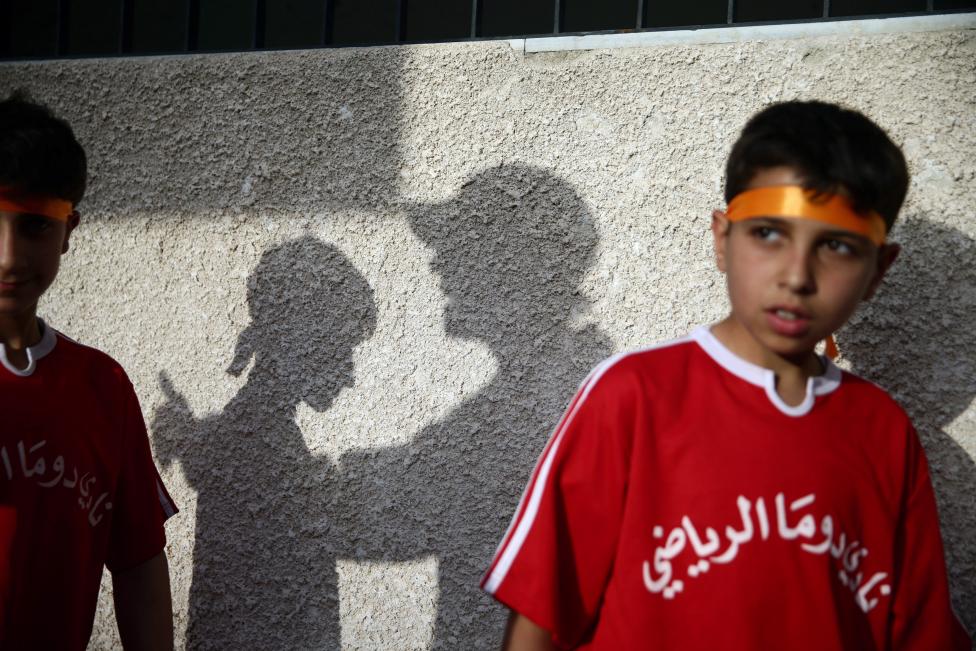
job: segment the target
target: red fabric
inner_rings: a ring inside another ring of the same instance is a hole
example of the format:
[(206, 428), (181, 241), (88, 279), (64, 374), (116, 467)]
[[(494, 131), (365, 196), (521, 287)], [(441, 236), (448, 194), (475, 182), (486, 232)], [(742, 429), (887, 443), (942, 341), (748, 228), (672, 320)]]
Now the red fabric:
[(482, 586), (499, 600), (550, 631), (563, 648), (702, 650), (970, 650), (969, 641), (950, 607), (937, 514), (924, 454), (907, 416), (881, 389), (846, 372), (834, 389), (817, 396), (807, 414), (791, 417), (775, 406), (763, 388), (729, 371), (695, 341), (687, 341), (628, 355), (606, 362), (588, 378), (546, 448)]
[(33, 374), (19, 378), (0, 364), (0, 475), (3, 503), (16, 510), (17, 522), (11, 553), (10, 598), (6, 615), (2, 648), (85, 649), (91, 632), (103, 566), (122, 571), (154, 557), (165, 547), (163, 521), (176, 512), (152, 461), (147, 434), (134, 390), (121, 367), (104, 354), (60, 336), (53, 350), (38, 361)]
[(0, 640), (3, 640), (5, 625), (5, 616), (10, 603), (13, 538), (16, 530), (16, 510), (2, 502), (0, 497)]

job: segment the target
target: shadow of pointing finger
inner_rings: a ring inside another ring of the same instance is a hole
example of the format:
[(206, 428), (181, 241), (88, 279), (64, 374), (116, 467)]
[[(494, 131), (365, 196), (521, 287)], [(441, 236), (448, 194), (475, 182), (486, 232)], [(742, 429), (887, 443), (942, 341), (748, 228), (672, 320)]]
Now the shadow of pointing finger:
[(192, 580), (189, 598), (187, 649), (339, 649), (340, 643), (338, 591), (335, 561), (338, 550), (344, 548), (344, 531), (333, 523), (337, 495), (336, 474), (331, 460), (311, 454), (295, 421), (297, 406), (303, 402), (320, 412), (327, 410), (341, 391), (354, 383), (353, 349), (371, 335), (377, 319), (372, 290), (365, 279), (338, 250), (312, 237), (301, 237), (267, 251), (248, 280), (248, 303), (252, 323), (241, 333), (229, 372), (238, 376), (251, 366), (244, 386), (219, 414), (195, 419), (173, 382), (163, 373), (159, 380), (168, 401), (156, 411), (152, 426), (157, 455), (163, 466), (178, 461), (197, 498)]

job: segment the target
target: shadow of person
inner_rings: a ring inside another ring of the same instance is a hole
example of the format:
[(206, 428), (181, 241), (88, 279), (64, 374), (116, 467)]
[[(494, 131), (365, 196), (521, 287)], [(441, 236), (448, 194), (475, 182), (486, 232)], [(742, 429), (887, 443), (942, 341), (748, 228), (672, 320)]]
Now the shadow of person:
[(438, 595), (433, 647), (443, 649), (498, 648), (505, 613), (479, 591), (479, 580), (508, 524), (523, 488), (554, 424), (587, 371), (612, 350), (610, 340), (594, 326), (573, 327), (588, 305), (578, 288), (597, 251), (598, 237), (592, 215), (571, 186), (543, 170), (525, 165), (506, 165), (486, 170), (468, 181), (455, 196), (440, 204), (414, 207), (409, 221), (414, 232), (435, 251), (432, 266), (448, 299), (444, 320), (448, 336), (476, 340), (489, 347), (497, 364), (486, 387), (454, 408), (446, 418), (423, 429), (409, 445), (345, 454), (340, 461), (345, 506), (362, 505), (343, 514), (356, 558), (398, 561), (434, 555), (438, 563)]
[(354, 384), (353, 350), (375, 330), (376, 310), (370, 284), (338, 250), (308, 235), (266, 251), (248, 281), (248, 302), (252, 323), (241, 333), (229, 372), (239, 376), (254, 359), (245, 384), (221, 413), (197, 420), (165, 374), (159, 378), (169, 401), (157, 410), (152, 425), (155, 448), (163, 466), (178, 461), (188, 481), (197, 494), (196, 527), (188, 614), (187, 649), (338, 649), (340, 644), (339, 615), (335, 561), (342, 531), (335, 526), (330, 511), (336, 497), (336, 472), (330, 460), (311, 454), (296, 423), (296, 410), (302, 401), (318, 412), (327, 410), (344, 387)]
[(976, 632), (976, 550), (971, 541), (976, 515), (976, 463), (945, 429), (968, 408), (976, 394), (976, 331), (972, 324), (976, 309), (976, 242), (955, 229), (919, 219), (908, 219), (898, 227), (894, 238), (905, 246), (902, 255), (892, 268), (876, 298), (864, 307), (838, 335), (838, 347), (854, 372), (883, 386), (903, 405), (912, 418), (926, 450), (937, 497), (955, 607), (970, 632)]

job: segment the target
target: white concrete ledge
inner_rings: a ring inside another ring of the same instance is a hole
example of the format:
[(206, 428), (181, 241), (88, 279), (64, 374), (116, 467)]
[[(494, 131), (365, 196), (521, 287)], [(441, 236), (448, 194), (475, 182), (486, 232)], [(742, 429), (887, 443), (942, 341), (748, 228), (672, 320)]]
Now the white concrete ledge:
[(576, 50), (630, 48), (665, 45), (712, 44), (779, 39), (789, 39), (836, 35), (862, 35), (976, 29), (976, 12), (903, 17), (760, 25), (643, 32), (616, 34), (602, 34), (514, 39), (508, 40), (513, 48), (529, 53)]

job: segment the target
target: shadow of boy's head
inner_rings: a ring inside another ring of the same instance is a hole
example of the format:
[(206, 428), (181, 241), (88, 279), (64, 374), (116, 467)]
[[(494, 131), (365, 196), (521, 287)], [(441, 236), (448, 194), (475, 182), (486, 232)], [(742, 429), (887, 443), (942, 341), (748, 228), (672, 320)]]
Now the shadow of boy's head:
[(239, 336), (234, 359), (227, 371), (238, 376), (254, 358), (252, 377), (276, 384), (267, 394), (278, 399), (296, 402), (302, 400), (318, 411), (326, 411), (343, 387), (354, 384), (353, 349), (371, 335), (375, 328), (376, 314), (373, 292), (366, 279), (337, 249), (311, 236), (304, 236), (266, 251), (248, 279), (248, 303), (252, 323)]
[(838, 344), (845, 359), (849, 360), (855, 372), (876, 381), (888, 390), (916, 416), (940, 427), (946, 426), (969, 406), (976, 394), (976, 330), (971, 325), (976, 310), (976, 268), (969, 262), (976, 258), (976, 245), (972, 239), (955, 229), (920, 219), (909, 219), (897, 226), (894, 237), (904, 243), (905, 251), (890, 271), (878, 295), (858, 312), (838, 335)]
[(970, 406), (976, 393), (976, 330), (971, 322), (976, 311), (976, 270), (971, 261), (976, 259), (976, 242), (956, 229), (913, 218), (896, 227), (895, 238), (904, 243), (904, 254), (893, 267), (875, 299), (861, 310), (837, 336), (842, 357), (850, 361), (854, 372), (880, 384), (894, 395), (912, 416), (925, 446), (936, 491), (951, 580), (955, 592), (957, 609), (971, 629), (976, 623), (970, 604), (976, 592), (976, 577), (971, 570), (976, 562), (969, 532), (976, 521), (976, 505), (971, 498), (976, 480), (976, 464), (968, 452), (944, 430)]
[(582, 199), (569, 184), (546, 171), (529, 165), (513, 164), (491, 168), (474, 176), (449, 200), (430, 206), (417, 206), (409, 217), (413, 231), (436, 252), (431, 266), (439, 276), (449, 303), (445, 317), (448, 333), (490, 340), (551, 328), (554, 322), (564, 319), (579, 298), (577, 289), (592, 261), (598, 241), (594, 220)]

